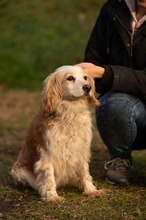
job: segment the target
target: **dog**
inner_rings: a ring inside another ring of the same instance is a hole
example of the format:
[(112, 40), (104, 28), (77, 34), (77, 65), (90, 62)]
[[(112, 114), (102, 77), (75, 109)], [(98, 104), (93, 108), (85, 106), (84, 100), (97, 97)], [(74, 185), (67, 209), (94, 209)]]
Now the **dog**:
[(91, 118), (89, 109), (91, 105), (98, 105), (98, 102), (94, 95), (95, 90), (93, 79), (83, 71), (80, 67), (74, 66), (62, 66), (57, 69), (45, 79), (42, 93), (40, 109), (30, 125), (26, 138), (26, 142), (24, 146), (21, 150), (16, 161), (12, 167), (11, 174), (15, 182), (30, 186), (34, 189), (38, 191), (42, 199), (46, 201), (60, 202), (63, 198), (57, 194), (57, 188), (61, 187), (68, 184), (80, 184), (84, 194), (91, 197), (102, 196), (106, 192), (102, 189), (98, 190), (93, 184), (92, 178), (89, 172), (90, 150), (92, 135), (91, 122)]

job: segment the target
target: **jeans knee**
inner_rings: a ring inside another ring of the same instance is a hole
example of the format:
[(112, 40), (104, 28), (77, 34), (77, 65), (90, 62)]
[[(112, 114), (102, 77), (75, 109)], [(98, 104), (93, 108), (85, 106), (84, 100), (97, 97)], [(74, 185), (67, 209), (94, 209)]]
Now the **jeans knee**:
[(145, 108), (144, 106), (138, 98), (128, 94), (120, 93), (111, 93), (111, 95), (106, 97), (106, 95), (101, 98), (101, 103), (96, 109), (96, 113), (97, 119), (100, 117), (112, 118), (112, 119), (117, 117), (117, 119), (120, 118), (124, 119), (133, 117), (136, 121), (137, 123), (141, 123), (139, 122), (142, 121), (145, 116)]
[(96, 113), (97, 119), (103, 117), (101, 118), (105, 118), (105, 120), (107, 120), (112, 119), (112, 120), (117, 117), (118, 118), (125, 116), (123, 115), (128, 115), (128, 111), (129, 112), (131, 108), (132, 107), (127, 105), (127, 100), (123, 99), (116, 98), (112, 97), (114, 98), (110, 98), (102, 103), (96, 108)]

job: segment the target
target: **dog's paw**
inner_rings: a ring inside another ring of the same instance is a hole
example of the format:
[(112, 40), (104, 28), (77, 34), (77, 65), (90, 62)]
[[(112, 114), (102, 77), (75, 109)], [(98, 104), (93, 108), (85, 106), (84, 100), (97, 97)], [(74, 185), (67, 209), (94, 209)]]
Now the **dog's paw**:
[(100, 190), (94, 189), (96, 190), (85, 192), (87, 193), (83, 192), (85, 193), (83, 194), (89, 197), (93, 198), (101, 196), (105, 196), (107, 194), (105, 190), (101, 189)]
[(42, 197), (42, 200), (46, 202), (51, 202), (58, 203), (64, 200), (64, 198), (63, 197), (54, 195), (55, 196), (52, 195), (47, 197)]

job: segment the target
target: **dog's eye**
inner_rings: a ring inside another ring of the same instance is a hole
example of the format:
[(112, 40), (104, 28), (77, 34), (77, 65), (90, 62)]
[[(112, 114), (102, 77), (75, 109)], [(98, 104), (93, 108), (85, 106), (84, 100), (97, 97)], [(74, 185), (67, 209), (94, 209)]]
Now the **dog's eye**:
[(69, 76), (68, 78), (67, 76), (67, 80), (70, 81), (75, 81), (75, 78), (73, 76)]
[(87, 80), (87, 76), (84, 76), (83, 79), (86, 80)]

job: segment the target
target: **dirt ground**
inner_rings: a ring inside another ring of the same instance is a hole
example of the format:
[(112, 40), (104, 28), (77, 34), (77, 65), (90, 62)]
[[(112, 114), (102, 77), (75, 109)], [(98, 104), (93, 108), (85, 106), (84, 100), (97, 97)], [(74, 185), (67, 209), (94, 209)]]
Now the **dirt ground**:
[(2, 90), (0, 90), (0, 122), (2, 123), (11, 124), (15, 122), (22, 116), (30, 118), (37, 110), (37, 108), (39, 108), (40, 97), (41, 95), (39, 93), (35, 92), (21, 91), (13, 90), (5, 92)]

